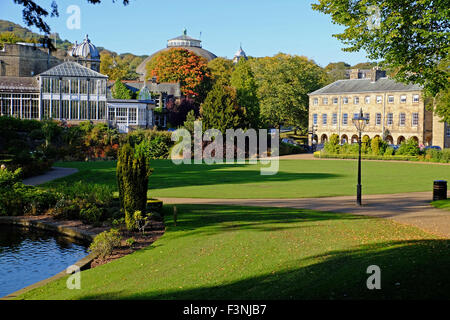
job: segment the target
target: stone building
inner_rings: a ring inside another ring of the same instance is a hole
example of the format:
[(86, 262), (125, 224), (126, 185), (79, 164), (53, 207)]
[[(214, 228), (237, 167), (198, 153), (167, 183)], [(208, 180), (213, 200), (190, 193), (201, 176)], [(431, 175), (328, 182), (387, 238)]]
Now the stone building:
[(49, 51), (50, 50), (41, 46), (43, 45), (28, 43), (24, 43), (8, 44), (6, 42), (0, 50), (0, 76), (21, 77), (31, 77), (43, 72), (61, 63), (63, 58), (66, 56), (64, 51), (60, 50), (57, 51), (58, 57), (53, 53)]
[(68, 51), (59, 49), (52, 51), (44, 47), (40, 44), (28, 43), (4, 44), (0, 51), (0, 76), (23, 77), (32, 77), (60, 64), (65, 61), (74, 61), (99, 73), (100, 67), (100, 56), (97, 48), (92, 44), (87, 35), (81, 44), (76, 44)]
[(310, 99), (309, 108), (309, 126), (311, 133), (309, 137), (309, 143), (324, 144), (332, 134), (338, 134), (341, 143), (354, 143), (358, 141), (358, 133), (352, 122), (353, 117), (362, 109), (365, 117), (369, 119), (363, 134), (371, 138), (379, 136), (390, 144), (398, 145), (410, 138), (417, 140), (419, 144), (428, 145), (436, 145), (442, 148), (449, 147), (450, 130), (448, 124), (440, 123), (437, 117), (433, 117), (432, 112), (426, 110), (421, 86), (415, 85), (407, 85), (388, 78), (383, 71), (375, 69), (367, 77), (353, 76), (347, 80), (339, 80), (309, 94)]

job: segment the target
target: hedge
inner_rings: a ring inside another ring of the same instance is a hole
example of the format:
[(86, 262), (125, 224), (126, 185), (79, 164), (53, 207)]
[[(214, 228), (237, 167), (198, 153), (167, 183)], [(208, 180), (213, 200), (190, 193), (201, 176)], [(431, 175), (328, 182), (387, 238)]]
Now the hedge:
[[(419, 157), (418, 156), (396, 155), (389, 156), (377, 155), (371, 155), (363, 154), (362, 153), (361, 158), (365, 160), (387, 160), (410, 161), (419, 161)], [(325, 158), (346, 159), (358, 159), (358, 154), (326, 154), (319, 152), (315, 152), (313, 157), (320, 158)]]

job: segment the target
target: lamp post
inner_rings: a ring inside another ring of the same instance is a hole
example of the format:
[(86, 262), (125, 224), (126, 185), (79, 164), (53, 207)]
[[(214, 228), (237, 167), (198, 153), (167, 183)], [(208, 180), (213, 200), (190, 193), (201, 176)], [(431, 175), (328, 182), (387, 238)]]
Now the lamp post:
[(352, 121), (359, 133), (359, 138), (358, 142), (359, 146), (358, 170), (358, 174), (357, 195), (357, 204), (360, 205), (362, 204), (361, 199), (362, 190), (361, 181), (361, 142), (362, 130), (363, 132), (365, 126), (368, 119), (364, 117), (363, 112), (361, 107), (359, 114), (354, 116), (353, 120)]
[(311, 130), (310, 128), (309, 134), (311, 134), (311, 148), (313, 153), (315, 150), (315, 146), (316, 145), (318, 141), (314, 145), (314, 136), (317, 131), (318, 126), (316, 125), (312, 125)]

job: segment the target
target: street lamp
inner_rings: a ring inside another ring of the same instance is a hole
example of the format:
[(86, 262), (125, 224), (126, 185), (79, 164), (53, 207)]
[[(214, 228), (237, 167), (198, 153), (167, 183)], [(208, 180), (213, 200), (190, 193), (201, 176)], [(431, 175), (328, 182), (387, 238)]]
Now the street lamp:
[(314, 136), (316, 131), (317, 133), (318, 126), (316, 125), (312, 125), (312, 126), (309, 132), (307, 133), (311, 134), (311, 148), (314, 153), (315, 149), (315, 146), (317, 143), (318, 142), (317, 140), (316, 144), (314, 142)]
[(361, 107), (359, 114), (355, 115), (352, 121), (359, 133), (359, 141), (358, 139), (359, 149), (358, 170), (358, 174), (357, 195), (357, 204), (361, 206), (361, 192), (362, 188), (361, 183), (361, 142), (362, 130), (363, 132), (365, 126), (368, 119), (364, 117), (363, 112)]

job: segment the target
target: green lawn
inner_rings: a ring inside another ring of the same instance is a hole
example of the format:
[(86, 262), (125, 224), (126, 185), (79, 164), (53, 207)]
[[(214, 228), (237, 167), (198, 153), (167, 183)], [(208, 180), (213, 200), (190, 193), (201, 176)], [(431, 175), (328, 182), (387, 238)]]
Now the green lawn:
[[(229, 198), (289, 198), (334, 196), (355, 194), (357, 179), (357, 161), (327, 160), (281, 160), (278, 174), (271, 176), (260, 175), (260, 165), (175, 165), (169, 160), (155, 160), (150, 162), (155, 171), (149, 182), (150, 196), (155, 197)], [(433, 164), (380, 162), (364, 161), (362, 169), (363, 194), (379, 194), (424, 191), (432, 191), (433, 180), (440, 179), (450, 180), (450, 166)], [(76, 174), (49, 184), (55, 186), (62, 182), (72, 183), (79, 180), (92, 183), (116, 185), (115, 168), (116, 162), (66, 162), (56, 164), (65, 167), (75, 167), (81, 171)]]
[(449, 210), (450, 212), (450, 197), (449, 199), (443, 200), (433, 201), (432, 204), (435, 207), (440, 209)]
[[(174, 227), (170, 215), (171, 207), (166, 207), (166, 219), (167, 229), (165, 235), (149, 247), (102, 266), (81, 272), (81, 290), (67, 290), (64, 278), (32, 291), (20, 297), (26, 299), (246, 299), (338, 299), (433, 298), (450, 299), (450, 246), (448, 240), (439, 239), (416, 228), (398, 224), (388, 220), (296, 209), (216, 206), (179, 205), (178, 210), (178, 225)], [(381, 290), (367, 290), (366, 281), (369, 276), (366, 272), (369, 265), (378, 265), (381, 269)]]

